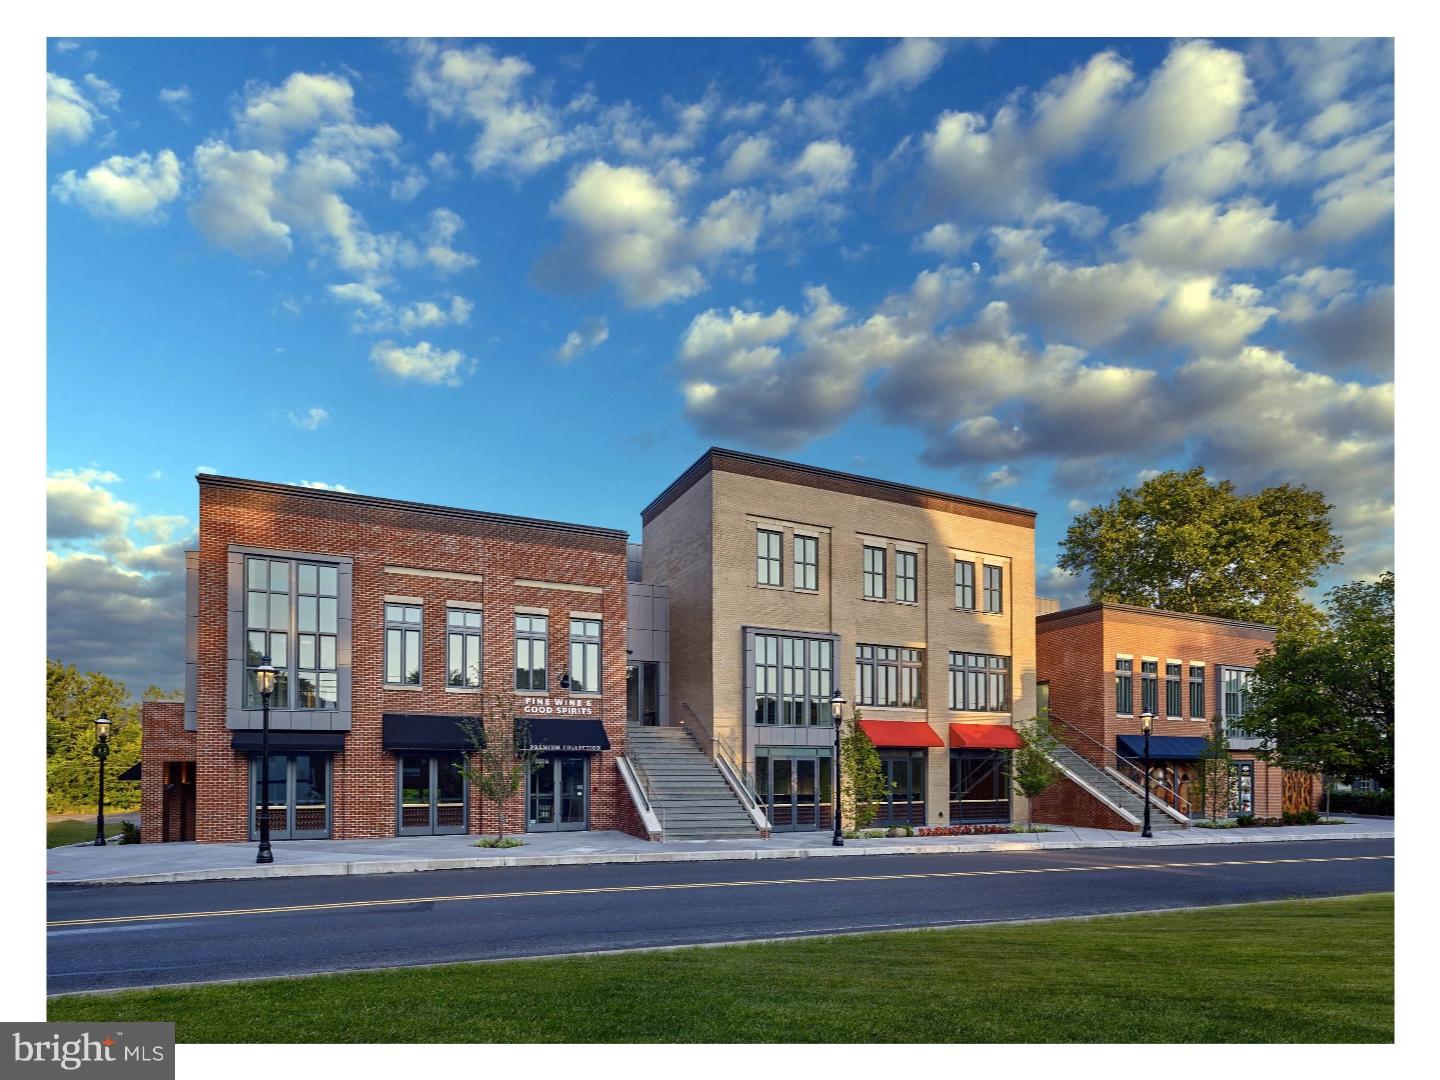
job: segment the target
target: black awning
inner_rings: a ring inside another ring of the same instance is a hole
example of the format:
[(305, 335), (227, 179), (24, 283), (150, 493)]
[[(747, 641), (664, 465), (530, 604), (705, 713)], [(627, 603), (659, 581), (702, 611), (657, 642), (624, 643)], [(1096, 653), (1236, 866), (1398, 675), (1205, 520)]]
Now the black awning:
[[(345, 749), (345, 733), (324, 731), (271, 731), (269, 735), (269, 745), (271, 753), (339, 753)], [(257, 754), (261, 750), (262, 734), (259, 730), (237, 730), (232, 733), (232, 749)]]
[(469, 744), (466, 735), (458, 722), (463, 718), (450, 715), (416, 714), (384, 714), (382, 718), (382, 746), (387, 751), (415, 750), (454, 751), (469, 749)]
[[(1207, 740), (1201, 737), (1157, 736), (1150, 737), (1150, 760), (1155, 761), (1181, 761), (1198, 760), (1204, 753)], [(1142, 735), (1117, 735), (1117, 745), (1119, 756), (1140, 761), (1144, 756), (1144, 739)]]
[(119, 774), (116, 779), (120, 781), (138, 781), (142, 779), (141, 770), (141, 763), (137, 762), (132, 766)]
[(530, 748), (534, 750), (570, 752), (595, 752), (611, 749), (602, 722), (596, 719), (587, 719), (544, 717), (532, 717), (519, 720), (522, 725), (528, 719)]

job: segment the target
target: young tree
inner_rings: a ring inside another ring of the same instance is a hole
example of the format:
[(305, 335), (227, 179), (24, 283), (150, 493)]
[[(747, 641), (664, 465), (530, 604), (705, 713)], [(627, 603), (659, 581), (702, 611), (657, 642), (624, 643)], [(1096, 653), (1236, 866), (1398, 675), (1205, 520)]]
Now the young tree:
[(1069, 527), (1057, 565), (1070, 572), (1090, 577), (1089, 599), (1269, 623), (1295, 634), (1313, 631), (1322, 621), (1317, 609), (1300, 595), (1302, 589), (1315, 586), (1320, 570), (1339, 561), (1343, 549), (1329, 518), (1330, 507), (1322, 493), (1303, 486), (1279, 485), (1244, 496), (1227, 480), (1212, 483), (1199, 466), (1186, 471), (1167, 471), (1147, 480), (1136, 489), (1122, 488), (1111, 502), (1080, 514)]
[(1263, 741), (1257, 755), (1290, 771), (1322, 773), (1341, 780), (1372, 776), (1386, 788), (1394, 787), (1394, 574), (1388, 571), (1374, 582), (1355, 582), (1332, 589), (1327, 595), (1328, 620), (1316, 634), (1307, 637), (1283, 636), (1258, 660), (1249, 693), (1245, 727)]
[(862, 830), (873, 821), (877, 811), (877, 804), (884, 799), (888, 792), (881, 759), (873, 742), (860, 726), (861, 712), (855, 708), (848, 722), (843, 720), (841, 740), (842, 807), (847, 797), (850, 803), (848, 818), (853, 828)]
[(1228, 798), (1230, 778), (1230, 761), (1229, 746), (1222, 718), (1217, 714), (1211, 721), (1211, 727), (1188, 786), (1192, 805), (1197, 806), (1203, 815), (1208, 808), (1212, 822), (1218, 820), (1222, 803), (1228, 811)]
[(497, 838), (503, 842), (506, 832), (506, 809), (508, 802), (521, 791), (529, 775), (544, 763), (544, 753), (530, 748), (530, 723), (518, 714), (518, 702), (514, 695), (501, 693), (482, 697), (479, 713), (459, 719), (458, 723), (465, 738), (467, 749), (456, 767), (481, 798), (494, 804), (497, 810)]
[(1054, 785), (1062, 775), (1052, 756), (1060, 745), (1060, 741), (1053, 733), (1048, 716), (1043, 715), (1014, 725), (1024, 745), (1012, 751), (1012, 781), (1017, 792), (1025, 796), (1027, 803), (1027, 830), (1033, 829), (1033, 812), (1030, 801)]

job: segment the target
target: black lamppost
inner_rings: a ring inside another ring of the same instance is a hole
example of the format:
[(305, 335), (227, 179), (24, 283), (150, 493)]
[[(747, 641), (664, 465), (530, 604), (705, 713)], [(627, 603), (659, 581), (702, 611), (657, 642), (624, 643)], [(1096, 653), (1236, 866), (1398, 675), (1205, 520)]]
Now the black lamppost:
[(832, 694), (831, 702), (832, 716), (835, 732), (833, 778), (832, 788), (833, 808), (833, 831), (832, 846), (844, 846), (844, 838), (842, 834), (841, 805), (841, 744), (843, 712), (846, 702), (838, 688)]
[(93, 752), (99, 762), (99, 791), (97, 807), (97, 817), (95, 846), (106, 846), (104, 815), (104, 793), (105, 767), (109, 752), (108, 744), (110, 723), (107, 713), (103, 712), (95, 720), (97, 739)]
[(269, 769), (269, 712), (270, 698), (275, 687), (277, 672), (266, 654), (255, 672), (257, 688), (262, 698), (262, 743), (261, 748), (262, 760), (260, 774), (261, 802), (261, 812), (259, 828), (259, 846), (256, 859), (257, 863), (273, 863), (270, 839)]
[(1151, 808), (1150, 803), (1151, 775), (1150, 738), (1154, 717), (1153, 713), (1145, 712), (1141, 716), (1143, 739), (1144, 791), (1144, 800), (1142, 838), (1153, 838), (1151, 827)]

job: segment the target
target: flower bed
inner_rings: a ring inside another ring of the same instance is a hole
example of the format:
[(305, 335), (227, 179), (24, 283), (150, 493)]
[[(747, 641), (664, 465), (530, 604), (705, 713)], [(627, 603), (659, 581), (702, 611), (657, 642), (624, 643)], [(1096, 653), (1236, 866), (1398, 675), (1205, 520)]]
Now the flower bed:
[(963, 824), (959, 825), (933, 826), (918, 829), (918, 836), (947, 836), (1007, 834), (1012, 831), (1011, 826), (1002, 824)]

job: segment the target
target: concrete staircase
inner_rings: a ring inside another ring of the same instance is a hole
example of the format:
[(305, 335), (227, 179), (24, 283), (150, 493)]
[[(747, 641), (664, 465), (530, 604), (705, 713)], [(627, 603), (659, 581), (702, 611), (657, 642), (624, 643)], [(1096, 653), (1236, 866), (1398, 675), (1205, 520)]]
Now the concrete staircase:
[[(1089, 788), (1092, 794), (1111, 807), (1133, 817), (1136, 822), (1143, 821), (1144, 801), (1141, 795), (1067, 745), (1061, 744), (1051, 756), (1058, 766), (1081, 786)], [(1169, 829), (1183, 829), (1189, 827), (1177, 820), (1162, 808), (1157, 798), (1152, 793), (1151, 814), (1152, 830)]]
[(665, 840), (737, 838), (754, 838), (758, 833), (755, 823), (712, 759), (706, 755), (686, 729), (678, 726), (630, 726), (627, 730), (627, 753), (632, 762), (638, 764), (651, 802), (660, 821)]

